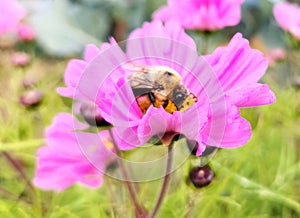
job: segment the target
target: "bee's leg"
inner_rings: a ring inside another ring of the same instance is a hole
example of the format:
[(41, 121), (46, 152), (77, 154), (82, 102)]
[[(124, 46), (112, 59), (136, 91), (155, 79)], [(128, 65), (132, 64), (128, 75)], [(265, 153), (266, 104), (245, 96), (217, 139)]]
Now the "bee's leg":
[(177, 106), (169, 99), (167, 99), (166, 101), (165, 99), (163, 106), (165, 110), (166, 111), (172, 114), (174, 112), (178, 110)]
[(150, 92), (148, 93), (149, 99), (154, 106), (155, 103), (155, 97), (153, 93), (154, 92)]
[(168, 99), (164, 101), (163, 108), (166, 108), (169, 104), (169, 100)]

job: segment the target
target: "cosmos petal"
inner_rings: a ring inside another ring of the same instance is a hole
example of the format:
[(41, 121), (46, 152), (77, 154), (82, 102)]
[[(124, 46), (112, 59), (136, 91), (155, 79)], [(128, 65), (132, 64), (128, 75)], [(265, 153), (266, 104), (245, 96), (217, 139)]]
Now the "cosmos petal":
[[(120, 73), (117, 71), (121, 71), (120, 63), (126, 62), (126, 58), (123, 52), (118, 45), (112, 45), (110, 48), (103, 51), (94, 58), (92, 62), (89, 62), (84, 71), (78, 84), (76, 88), (75, 98), (82, 101), (91, 101), (97, 103), (98, 99), (97, 100), (98, 95), (102, 88), (106, 89), (112, 84), (107, 82), (114, 75)], [(117, 68), (116, 70), (116, 66), (120, 66)]]
[[(251, 135), (251, 127), (248, 121), (241, 117), (238, 108), (232, 105), (227, 111), (227, 115), (215, 116), (214, 119), (210, 119), (209, 122), (214, 122), (218, 125), (211, 132), (211, 124), (209, 123), (203, 131), (203, 142), (208, 145), (216, 147), (225, 148), (229, 148), (238, 147), (243, 145), (250, 139)], [(225, 123), (223, 120), (225, 117)]]
[[(184, 112), (175, 112), (171, 114), (165, 111), (162, 107), (156, 108), (151, 106), (143, 117), (139, 126), (138, 127), (138, 134), (142, 143), (146, 143), (152, 136), (156, 135), (160, 138), (164, 136), (167, 133), (176, 133), (185, 135), (188, 138), (198, 139), (201, 143), (201, 131), (206, 123), (207, 121), (207, 105), (202, 105), (198, 104), (193, 106)], [(202, 110), (198, 109), (201, 108)]]
[(64, 81), (66, 85), (66, 87), (61, 87), (57, 88), (57, 92), (62, 96), (72, 98), (74, 97), (74, 93), (78, 82), (79, 81), (83, 71), (84, 70), (86, 66), (86, 62), (82, 60), (74, 59), (68, 63), (68, 64), (64, 74)]
[(237, 90), (226, 93), (225, 94), (228, 99), (232, 105), (236, 105), (238, 107), (250, 107), (263, 105), (270, 104), (276, 101), (276, 99), (275, 95), (270, 89), (268, 85), (264, 84), (260, 84), (256, 83), (248, 86), (242, 89)]
[(138, 63), (150, 66), (167, 66), (175, 70), (180, 74), (182, 74), (183, 67), (188, 69), (193, 66), (198, 57), (196, 49), (196, 46), (191, 37), (187, 35), (184, 31), (177, 23), (173, 22), (169, 22), (164, 25), (160, 22), (156, 21), (149, 23), (145, 22), (142, 27), (136, 30), (131, 33), (127, 42), (127, 54), (130, 60), (134, 60)]
[(264, 74), (268, 66), (268, 62), (260, 51), (250, 48), (248, 40), (244, 39), (240, 33), (237, 33), (231, 40), (228, 46), (224, 47), (219, 47), (210, 55), (204, 56), (213, 69), (224, 90), (227, 91), (231, 89), (236, 89), (241, 88), (248, 85), (252, 83), (256, 83)]
[[(137, 104), (136, 100), (134, 96), (131, 88), (128, 82), (124, 81), (121, 83), (119, 83), (115, 93), (111, 98), (106, 101), (101, 101), (106, 104), (106, 109), (105, 114), (101, 113), (108, 118), (114, 127), (114, 133), (118, 142), (120, 149), (125, 150), (131, 149), (141, 144), (138, 137), (137, 132), (137, 128), (139, 121), (143, 115), (140, 109)], [(107, 109), (109, 107), (109, 112)], [(103, 107), (103, 104), (100, 105)]]
[[(148, 112), (144, 115), (138, 128), (138, 133), (139, 137), (142, 142), (142, 143), (146, 143), (152, 136), (160, 134), (159, 135), (160, 139), (168, 130), (168, 126), (172, 121), (172, 115), (166, 112), (165, 111), (162, 107), (158, 108), (152, 106), (146, 111)], [(173, 119), (178, 119), (178, 114), (176, 114)]]
[(92, 44), (88, 44), (85, 48), (84, 55), (84, 60), (87, 62), (93, 61), (91, 60), (96, 57), (100, 52), (100, 49), (96, 46)]

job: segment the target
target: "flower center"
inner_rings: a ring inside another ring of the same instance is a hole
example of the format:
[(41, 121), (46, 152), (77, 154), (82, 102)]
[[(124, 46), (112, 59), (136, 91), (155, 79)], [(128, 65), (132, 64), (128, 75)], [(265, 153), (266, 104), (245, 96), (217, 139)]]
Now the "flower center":
[(164, 66), (135, 66), (133, 73), (130, 75), (129, 79), (131, 87), (136, 98), (136, 100), (142, 112), (145, 114), (150, 106), (152, 105), (157, 108), (162, 107), (169, 113), (173, 114), (172, 113), (176, 111), (184, 111), (191, 106), (197, 101), (197, 98), (186, 89), (181, 83), (182, 79), (178, 72), (168, 67)]

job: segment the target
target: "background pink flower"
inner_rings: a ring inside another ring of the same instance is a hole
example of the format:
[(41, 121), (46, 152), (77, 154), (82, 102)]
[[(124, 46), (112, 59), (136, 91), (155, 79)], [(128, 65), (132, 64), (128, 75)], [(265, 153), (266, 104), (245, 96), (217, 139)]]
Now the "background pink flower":
[(0, 6), (1, 4), (0, 11), (0, 36), (6, 33), (13, 32), (17, 32), (17, 29), (20, 22), (26, 15), (26, 10), (19, 4), (17, 0), (0, 0)]
[(299, 17), (300, 11), (300, 7), (294, 4), (286, 2), (280, 2), (274, 6), (273, 11), (274, 16), (277, 22), (281, 28), (289, 32), (298, 40), (300, 40), (300, 15)]
[(103, 174), (107, 165), (113, 160), (114, 156), (111, 149), (111, 145), (109, 141), (109, 136), (107, 131), (103, 131), (98, 134), (95, 134), (83, 132), (75, 132), (74, 125), (78, 128), (83, 129), (88, 127), (88, 126), (79, 122), (70, 114), (64, 113), (59, 113), (54, 119), (53, 123), (46, 131), (46, 145), (38, 150), (38, 156), (36, 174), (33, 182), (38, 187), (47, 190), (52, 190), (61, 191), (77, 182), (95, 188), (100, 186), (103, 181)]
[(36, 35), (36, 33), (32, 26), (31, 26), (27, 24), (20, 24), (18, 27), (17, 34), (18, 32), (18, 36), (21, 40), (26, 41), (31, 41), (35, 39)]
[(241, 5), (244, 0), (168, 0), (168, 6), (164, 6), (156, 11), (153, 15), (153, 19), (157, 19), (163, 21), (168, 21), (173, 20), (179, 22), (184, 28), (188, 29), (192, 29), (206, 31), (211, 31), (215, 30), (222, 29), (227, 26), (232, 26), (236, 25), (240, 22), (241, 16)]
[(273, 66), (277, 63), (276, 62), (282, 61), (286, 58), (287, 54), (286, 56), (286, 50), (282, 48), (275, 48), (270, 50), (266, 53), (266, 57), (269, 63), (269, 66)]

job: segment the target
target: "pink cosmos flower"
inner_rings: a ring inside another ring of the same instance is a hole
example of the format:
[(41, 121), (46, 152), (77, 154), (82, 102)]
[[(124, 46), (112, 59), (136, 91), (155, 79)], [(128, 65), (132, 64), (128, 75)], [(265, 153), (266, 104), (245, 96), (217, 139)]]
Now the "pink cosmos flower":
[(273, 11), (274, 16), (277, 22), (281, 28), (289, 32), (298, 40), (300, 40), (300, 16), (299, 18), (300, 11), (300, 7), (294, 4), (286, 2), (280, 2), (274, 6)]
[[(71, 97), (81, 101), (94, 101), (104, 119), (114, 126), (113, 130), (120, 149), (126, 150), (142, 145), (154, 136), (159, 136), (163, 143), (171, 135), (182, 134), (189, 139), (198, 142), (197, 155), (201, 155), (207, 145), (225, 148), (230, 148), (240, 146), (246, 143), (251, 136), (251, 128), (249, 123), (240, 116), (239, 108), (256, 106), (273, 103), (276, 98), (267, 85), (258, 83), (259, 79), (263, 76), (267, 68), (267, 61), (259, 51), (250, 48), (248, 41), (239, 33), (234, 36), (228, 46), (218, 48), (213, 54), (201, 57), (197, 53), (197, 48), (193, 40), (183, 30), (178, 23), (153, 21), (144, 25), (130, 34), (129, 39), (126, 44), (126, 53), (112, 40), (99, 51), (97, 56), (79, 63), (83, 64), (78, 68), (70, 69), (78, 65), (78, 61), (69, 63), (65, 76), (67, 87), (58, 89), (60, 94)], [(181, 76), (183, 85), (193, 94), (197, 97), (198, 101), (184, 111), (176, 111), (172, 114), (165, 111), (163, 107), (158, 107), (151, 106), (144, 115), (138, 105), (129, 82), (128, 77), (140, 66), (147, 66), (154, 67), (163, 66), (175, 71)]]
[(0, 0), (0, 6), (1, 4), (0, 11), (0, 36), (6, 33), (13, 32), (17, 32), (18, 25), (22, 18), (24, 18), (26, 14), (26, 10), (19, 4), (17, 0)]
[(282, 48), (274, 48), (267, 52), (266, 57), (267, 61), (268, 59), (269, 65), (270, 66), (274, 66), (276, 62), (278, 62), (284, 60), (286, 56), (286, 51)]
[[(49, 190), (54, 190), (58, 192), (63, 190), (77, 182), (93, 188), (99, 187), (103, 181), (103, 174), (107, 165), (113, 160), (114, 156), (109, 139), (108, 131), (103, 131), (98, 134), (94, 134), (85, 132), (75, 132), (74, 125), (82, 130), (88, 126), (77, 121), (71, 114), (61, 113), (54, 118), (54, 123), (46, 130), (46, 145), (38, 150), (38, 157), (36, 173), (33, 181), (36, 186), (42, 189)], [(92, 165), (96, 163), (98, 165)]]
[(173, 20), (179, 22), (184, 28), (189, 29), (193, 29), (205, 31), (212, 31), (222, 29), (227, 26), (232, 26), (236, 25), (240, 22), (241, 18), (241, 5), (244, 0), (168, 0), (168, 6), (164, 6), (156, 11), (153, 15), (153, 19), (157, 19), (163, 21), (168, 21)]
[(32, 26), (31, 26), (27, 24), (21, 24), (18, 26), (18, 30), (17, 30), (19, 38), (24, 41), (31, 41), (35, 39), (36, 35), (36, 33)]

